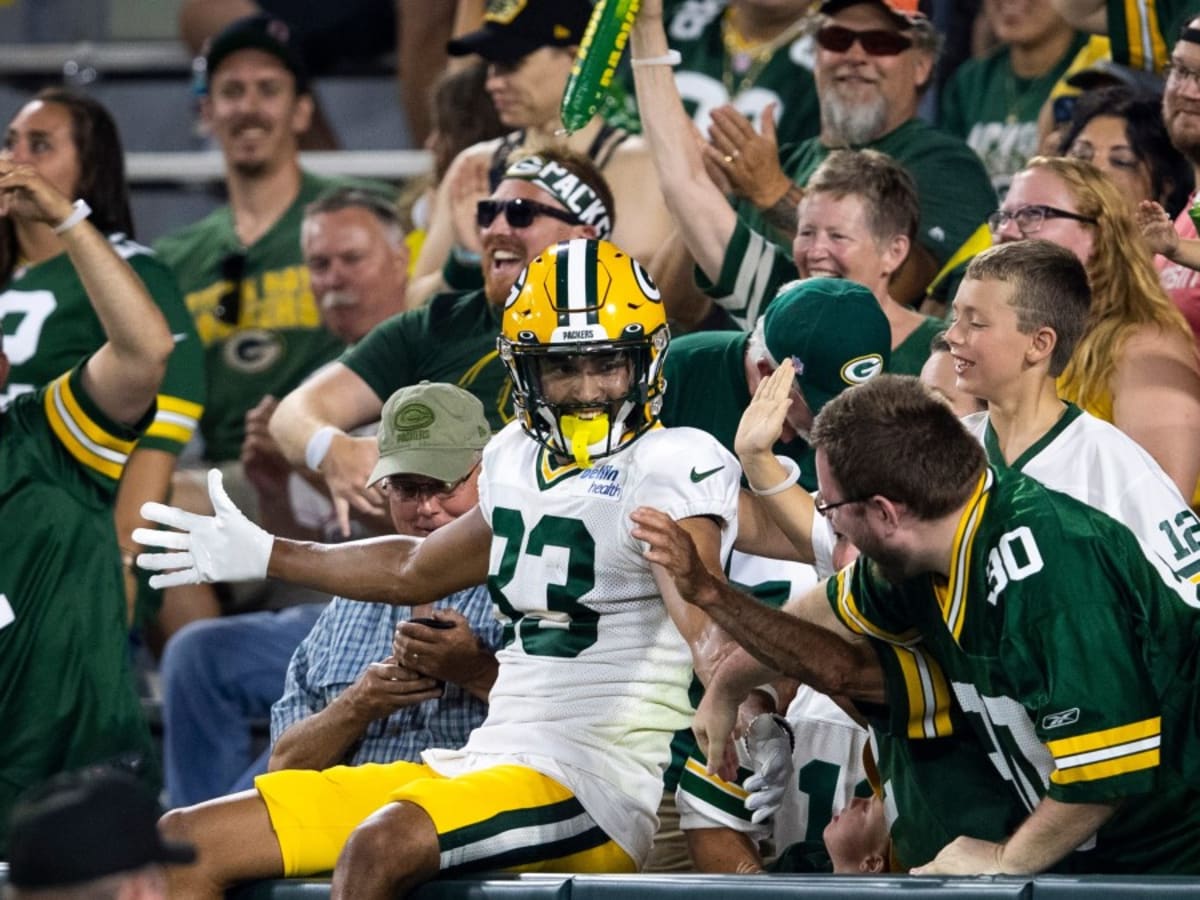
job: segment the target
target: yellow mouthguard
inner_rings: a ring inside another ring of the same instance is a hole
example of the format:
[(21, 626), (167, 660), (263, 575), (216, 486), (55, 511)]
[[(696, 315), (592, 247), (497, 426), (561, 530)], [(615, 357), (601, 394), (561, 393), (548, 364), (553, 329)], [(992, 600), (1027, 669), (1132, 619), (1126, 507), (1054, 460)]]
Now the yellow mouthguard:
[(589, 452), (589, 446), (605, 438), (609, 432), (609, 419), (607, 414), (601, 413), (591, 418), (582, 418), (571, 415), (563, 415), (560, 420), (562, 432), (565, 438), (571, 442), (571, 450), (576, 464), (583, 468), (589, 468), (592, 464)]

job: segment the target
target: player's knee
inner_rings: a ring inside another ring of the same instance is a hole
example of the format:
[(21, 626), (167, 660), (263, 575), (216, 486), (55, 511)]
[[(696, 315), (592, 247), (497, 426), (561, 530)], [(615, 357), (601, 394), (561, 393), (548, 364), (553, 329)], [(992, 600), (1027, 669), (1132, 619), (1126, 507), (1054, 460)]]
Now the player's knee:
[[(390, 803), (363, 821), (352, 833), (338, 860), (338, 869), (384, 873), (394, 883), (406, 883), (413, 879), (424, 879), (435, 875), (440, 865), (436, 831), (424, 810), (409, 803)], [(399, 847), (405, 848), (405, 852), (396, 852)]]

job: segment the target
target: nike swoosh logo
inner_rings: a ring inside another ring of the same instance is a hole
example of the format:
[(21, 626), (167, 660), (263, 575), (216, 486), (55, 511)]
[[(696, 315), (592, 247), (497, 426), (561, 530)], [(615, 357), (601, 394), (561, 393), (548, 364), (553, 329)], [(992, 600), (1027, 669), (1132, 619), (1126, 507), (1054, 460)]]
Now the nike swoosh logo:
[(693, 466), (690, 476), (692, 482), (697, 483), (702, 481), (716, 473), (722, 470), (724, 467), (723, 465), (707, 471), (698, 473)]
[(172, 336), (174, 343), (179, 343), (187, 340), (189, 336), (188, 333), (173, 333)]

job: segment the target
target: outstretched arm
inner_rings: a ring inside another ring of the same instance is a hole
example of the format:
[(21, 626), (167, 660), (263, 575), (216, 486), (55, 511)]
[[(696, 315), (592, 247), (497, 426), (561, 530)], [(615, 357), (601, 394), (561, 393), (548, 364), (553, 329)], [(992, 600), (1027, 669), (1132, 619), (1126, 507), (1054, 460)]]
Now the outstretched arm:
[[(824, 693), (845, 695), (857, 700), (884, 702), (882, 671), (867, 641), (849, 632), (835, 617), (825, 597), (824, 583), (802, 598), (790, 602), (781, 610), (774, 610), (719, 578), (704, 564), (688, 532), (665, 513), (643, 506), (633, 512), (633, 536), (650, 544), (645, 558), (669, 572), (680, 596), (701, 610), (768, 669), (797, 678)], [(755, 672), (753, 685), (765, 681), (761, 672)], [(723, 660), (717, 664), (717, 671), (730, 663)]]
[[(166, 320), (134, 271), (114, 250), (105, 237), (84, 218), (58, 232), (108, 339), (89, 359), (82, 373), (82, 383), (88, 395), (110, 419), (129, 425), (139, 421), (153, 402), (174, 345)], [(0, 215), (59, 228), (73, 216), (73, 205), (29, 166), (0, 159)]]
[(661, 0), (645, 0), (640, 8), (631, 33), (631, 54), (637, 98), (645, 139), (649, 145), (664, 198), (685, 244), (699, 266), (712, 281), (718, 280), (722, 261), (736, 223), (736, 214), (707, 174), (691, 121), (684, 108), (674, 81), (673, 69), (668, 65), (637, 66), (636, 61), (666, 56), (669, 49), (663, 24)]
[(477, 507), (424, 539), (396, 536), (331, 545), (277, 539), (249, 521), (225, 494), (218, 469), (209, 471), (209, 493), (216, 515), (205, 516), (151, 502), (141, 508), (145, 518), (176, 530), (137, 529), (132, 536), (140, 544), (169, 551), (139, 555), (138, 566), (163, 573), (151, 578), (151, 587), (162, 588), (207, 582), (258, 580), (269, 576), (325, 592), (362, 600), (408, 605), (430, 602), (455, 591), (486, 581), (492, 530)]

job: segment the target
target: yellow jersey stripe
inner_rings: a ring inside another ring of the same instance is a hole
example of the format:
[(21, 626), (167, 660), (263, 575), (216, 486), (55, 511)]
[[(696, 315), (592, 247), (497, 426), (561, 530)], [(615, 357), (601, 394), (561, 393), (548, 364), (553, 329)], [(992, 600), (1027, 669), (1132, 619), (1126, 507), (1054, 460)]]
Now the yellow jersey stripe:
[(135, 441), (126, 441), (115, 436), (93, 421), (84, 410), (75, 396), (69, 380), (69, 374), (56, 379), (56, 387), (59, 393), (58, 401), (79, 430), (81, 439), (87, 442), (93, 451), (114, 459), (127, 456), (134, 446)]
[(1158, 767), (1160, 763), (1160, 752), (1155, 748), (1113, 759), (1098, 762), (1088, 765), (1075, 767), (1068, 769), (1057, 769), (1051, 773), (1050, 780), (1056, 784), (1070, 784), (1085, 781), (1093, 781)]
[(108, 433), (86, 416), (71, 392), (68, 375), (63, 375), (50, 384), (44, 396), (44, 409), (52, 431), (67, 450), (78, 462), (113, 480), (119, 480), (133, 444)]
[(965, 509), (956, 531), (948, 581), (949, 587), (948, 598), (939, 593), (939, 600), (943, 602), (942, 609), (943, 617), (956, 643), (959, 642), (965, 618), (971, 555), (975, 534), (982, 520), (993, 479), (991, 469), (985, 469)]
[(1046, 742), (1046, 747), (1057, 761), (1061, 758), (1117, 746), (1148, 738), (1158, 738), (1161, 734), (1161, 715), (1148, 719), (1099, 731)]
[(904, 648), (893, 646), (903, 675), (908, 702), (909, 715), (907, 731), (909, 739), (925, 739), (950, 735), (953, 731), (950, 718), (950, 704), (949, 687), (938, 663), (929, 656), (923, 648)]
[(717, 789), (732, 797), (743, 800), (749, 795), (747, 791), (736, 784), (726, 781), (715, 774), (708, 773), (703, 765), (693, 758), (688, 758), (684, 767), (693, 775), (701, 779)]
[(144, 437), (170, 440), (182, 444), (188, 443), (195, 431), (195, 427), (182, 426), (175, 423), (156, 418), (146, 430)]
[(1157, 13), (1156, 3), (1151, 0), (1125, 0), (1124, 5), (1125, 10), (1126, 40), (1130, 55), (1129, 64), (1132, 68), (1150, 71), (1161, 71), (1167, 60), (1167, 53)]
[(838, 591), (838, 611), (844, 624), (856, 633), (873, 637), (891, 644), (910, 646), (921, 641), (916, 629), (910, 629), (901, 634), (894, 634), (876, 626), (865, 617), (858, 608), (849, 584), (848, 572), (852, 566), (837, 572), (835, 577)]
[(159, 416), (165, 413), (170, 413), (180, 417), (198, 420), (203, 411), (203, 405), (174, 396), (159, 394), (157, 398)]

